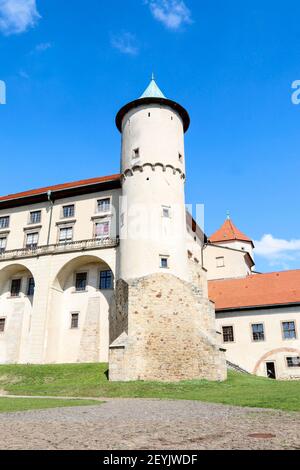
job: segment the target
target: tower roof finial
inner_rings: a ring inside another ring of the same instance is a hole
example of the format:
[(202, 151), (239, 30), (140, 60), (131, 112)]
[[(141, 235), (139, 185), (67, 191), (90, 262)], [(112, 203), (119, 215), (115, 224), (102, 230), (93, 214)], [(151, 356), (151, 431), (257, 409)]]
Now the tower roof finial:
[(231, 211), (227, 210), (227, 220), (231, 220), (230, 212)]
[(155, 81), (155, 75), (153, 71), (152, 73), (151, 80), (154, 81)]

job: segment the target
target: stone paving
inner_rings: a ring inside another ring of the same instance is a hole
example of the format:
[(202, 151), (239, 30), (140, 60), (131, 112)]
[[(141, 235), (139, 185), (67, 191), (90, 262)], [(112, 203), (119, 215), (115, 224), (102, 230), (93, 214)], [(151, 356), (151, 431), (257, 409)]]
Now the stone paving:
[(64, 408), (0, 414), (0, 449), (62, 449), (129, 450), (133, 449), (154, 450), (164, 450), (177, 449), (181, 450), (224, 449), (300, 449), (300, 413), (287, 413), (279, 411), (234, 407), (191, 401), (166, 401), (142, 399), (111, 399), (102, 405), (89, 407)]

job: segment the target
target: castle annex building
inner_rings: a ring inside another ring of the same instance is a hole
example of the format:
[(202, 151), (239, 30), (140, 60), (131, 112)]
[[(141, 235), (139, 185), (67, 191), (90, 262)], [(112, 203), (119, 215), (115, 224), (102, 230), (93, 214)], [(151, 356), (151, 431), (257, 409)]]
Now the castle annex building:
[(116, 125), (122, 136), (120, 174), (42, 188), (0, 198), (0, 363), (52, 363), (109, 362), (109, 380), (158, 380), (173, 381), (191, 379), (225, 380), (226, 376), (226, 360), (250, 373), (277, 378), (300, 378), (299, 312), (300, 308), (300, 271), (265, 274), (256, 274), (252, 240), (240, 231), (229, 218), (215, 234), (208, 239), (185, 208), (185, 156), (184, 137), (191, 121), (186, 110), (179, 104), (166, 98), (153, 80), (140, 98), (124, 106), (116, 116)]

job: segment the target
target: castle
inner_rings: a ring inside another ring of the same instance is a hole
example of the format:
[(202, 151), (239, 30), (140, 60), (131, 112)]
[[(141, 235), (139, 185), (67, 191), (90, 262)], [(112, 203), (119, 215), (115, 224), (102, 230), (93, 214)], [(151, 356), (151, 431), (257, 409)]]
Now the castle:
[[(115, 381), (144, 380), (174, 381), (194, 379), (225, 380), (227, 372), (226, 361), (251, 373), (282, 378), (300, 378), (300, 346), (297, 333), (300, 302), (299, 274), (278, 273), (262, 275), (254, 273), (253, 242), (235, 227), (229, 218), (213, 236), (208, 239), (185, 208), (185, 159), (184, 136), (190, 125), (189, 115), (181, 105), (165, 97), (152, 77), (151, 83), (140, 98), (124, 106), (117, 115), (116, 124), (122, 136), (121, 174), (63, 184), (0, 197), (0, 363), (41, 363), (109, 362), (109, 379)], [(280, 287), (288, 274), (293, 286)], [(279, 323), (279, 335), (275, 334), (275, 322)]]

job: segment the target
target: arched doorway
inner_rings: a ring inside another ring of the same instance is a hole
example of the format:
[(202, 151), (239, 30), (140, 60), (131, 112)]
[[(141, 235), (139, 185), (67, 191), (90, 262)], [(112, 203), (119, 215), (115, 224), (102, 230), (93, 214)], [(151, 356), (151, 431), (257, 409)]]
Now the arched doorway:
[(32, 313), (34, 299), (35, 281), (33, 274), (24, 264), (11, 264), (0, 270), (0, 363), (22, 363), (27, 362)]
[(72, 259), (59, 270), (53, 281), (47, 329), (48, 336), (46, 356), (46, 362), (74, 363), (79, 362), (106, 362), (108, 358), (109, 336), (109, 310), (114, 291), (114, 275), (109, 265), (103, 260), (97, 256), (83, 255)]

